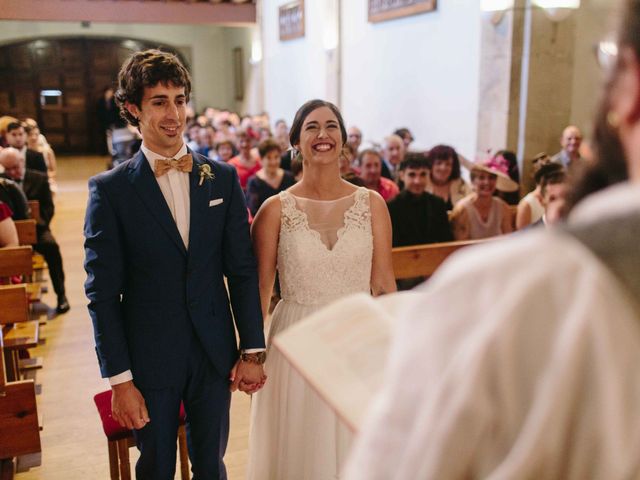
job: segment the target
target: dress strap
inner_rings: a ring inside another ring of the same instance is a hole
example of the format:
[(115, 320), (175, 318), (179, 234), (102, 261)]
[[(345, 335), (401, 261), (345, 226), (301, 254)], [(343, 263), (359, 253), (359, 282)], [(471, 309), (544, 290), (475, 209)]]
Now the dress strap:
[(359, 187), (355, 194), (354, 204), (345, 212), (345, 227), (348, 225), (354, 226), (360, 228), (366, 229), (371, 227), (370, 193), (370, 190), (365, 187)]
[(306, 226), (307, 221), (305, 213), (298, 208), (294, 197), (290, 193), (285, 190), (278, 193), (281, 203), (281, 229), (287, 231), (292, 231), (297, 230)]

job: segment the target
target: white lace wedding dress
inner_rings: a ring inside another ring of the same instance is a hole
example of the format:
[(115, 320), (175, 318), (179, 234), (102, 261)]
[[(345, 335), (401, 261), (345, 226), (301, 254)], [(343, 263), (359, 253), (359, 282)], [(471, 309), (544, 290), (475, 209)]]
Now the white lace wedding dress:
[(330, 480), (337, 479), (350, 442), (349, 432), (330, 409), (290, 366), (277, 350), (271, 348), (271, 341), (274, 336), (321, 307), (343, 296), (357, 292), (370, 292), (370, 284), (373, 244), (368, 190), (362, 187), (351, 195), (334, 201), (318, 201), (297, 197), (285, 191), (279, 194), (281, 203), (281, 222), (277, 261), (282, 299), (275, 308), (269, 333), (267, 362), (265, 368), (268, 379), (265, 388), (253, 396), (249, 450), (248, 480)]

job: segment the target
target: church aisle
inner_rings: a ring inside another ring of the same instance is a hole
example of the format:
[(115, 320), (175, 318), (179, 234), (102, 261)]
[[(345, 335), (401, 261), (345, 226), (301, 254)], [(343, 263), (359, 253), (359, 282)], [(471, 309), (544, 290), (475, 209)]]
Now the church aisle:
[[(107, 444), (93, 400), (93, 395), (108, 388), (108, 382), (100, 378), (94, 347), (92, 328), (86, 305), (83, 287), (85, 276), (83, 265), (83, 239), (82, 230), (87, 197), (87, 181), (89, 177), (101, 171), (105, 164), (105, 157), (68, 157), (58, 159), (58, 180), (59, 190), (55, 197), (56, 213), (51, 226), (61, 248), (65, 267), (67, 295), (72, 308), (68, 313), (49, 321), (42, 330), (47, 342), (33, 351), (33, 355), (44, 357), (44, 368), (38, 371), (36, 382), (42, 386), (42, 392), (38, 397), (38, 410), (45, 426), (41, 434), (42, 448), (42, 466), (17, 475), (18, 480), (63, 480), (109, 479)], [(247, 449), (250, 398), (243, 394), (233, 394), (230, 437), (226, 460), (230, 480), (244, 480)], [(55, 306), (55, 297), (49, 282), (49, 293), (42, 298), (45, 303)], [(132, 470), (139, 453), (133, 447), (130, 451)]]

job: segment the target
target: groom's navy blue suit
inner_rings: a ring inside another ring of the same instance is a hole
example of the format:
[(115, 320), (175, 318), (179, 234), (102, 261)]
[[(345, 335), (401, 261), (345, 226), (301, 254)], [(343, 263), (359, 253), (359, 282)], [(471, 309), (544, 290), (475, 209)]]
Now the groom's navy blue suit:
[[(234, 317), (242, 349), (264, 348), (256, 266), (251, 245), (244, 197), (234, 168), (193, 153), (193, 171), (189, 174), (190, 192), (190, 220), (188, 250), (184, 245), (176, 225), (146, 157), (140, 151), (136, 156), (112, 170), (92, 178), (89, 183), (90, 193), (85, 224), (85, 266), (88, 276), (85, 286), (95, 333), (96, 348), (102, 376), (108, 378), (131, 369), (134, 383), (145, 399), (151, 422), (136, 433), (142, 455), (136, 469), (139, 478), (173, 478), (178, 408), (183, 399), (187, 412), (189, 444), (195, 478), (226, 478), (222, 461), (228, 435), (229, 373), (238, 356)], [(208, 164), (215, 178), (200, 182), (200, 168)], [(224, 276), (227, 280), (234, 318), (231, 313)]]

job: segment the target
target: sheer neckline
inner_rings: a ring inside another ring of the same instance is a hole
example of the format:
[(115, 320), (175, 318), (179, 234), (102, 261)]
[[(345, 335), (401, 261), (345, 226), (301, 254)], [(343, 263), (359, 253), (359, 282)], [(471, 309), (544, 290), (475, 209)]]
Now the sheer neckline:
[(312, 198), (298, 196), (290, 192), (286, 192), (290, 195), (296, 199), (313, 202), (326, 203), (336, 202), (344, 200), (355, 195), (360, 189), (358, 188), (355, 190), (350, 194), (331, 200), (324, 200), (310, 199)]

